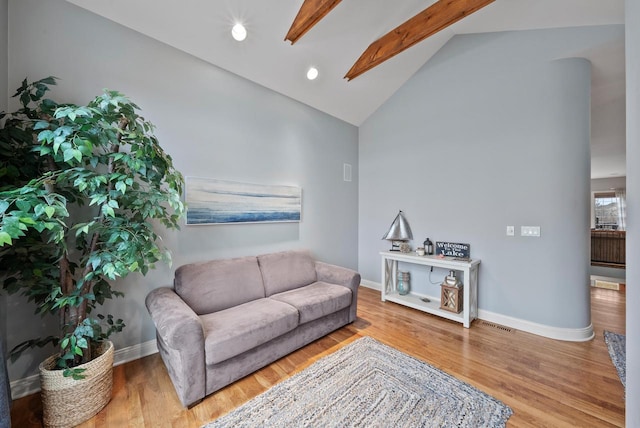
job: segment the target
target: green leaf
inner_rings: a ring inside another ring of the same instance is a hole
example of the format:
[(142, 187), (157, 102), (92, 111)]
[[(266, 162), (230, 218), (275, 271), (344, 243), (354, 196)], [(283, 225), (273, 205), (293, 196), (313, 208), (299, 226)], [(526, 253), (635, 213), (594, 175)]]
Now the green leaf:
[(31, 204), (26, 200), (22, 199), (18, 199), (16, 202), (17, 207), (21, 210), (21, 211), (26, 212), (30, 211), (31, 207)]
[(0, 246), (4, 246), (6, 244), (11, 245), (12, 243), (12, 239), (10, 235), (6, 232), (4, 231), (0, 231)]
[(119, 191), (123, 194), (125, 194), (127, 187), (125, 183), (121, 181), (117, 181), (115, 185), (115, 189)]
[[(57, 154), (59, 149), (65, 142), (65, 138), (61, 136), (55, 136), (53, 140), (53, 145), (54, 153)], [(64, 146), (63, 149), (65, 148)]]
[(91, 155), (93, 151), (93, 147), (92, 143), (88, 140), (81, 140), (83, 141), (76, 142), (78, 148), (84, 156), (91, 156)]
[(45, 121), (39, 121), (34, 125), (33, 129), (36, 130), (46, 129), (49, 127), (49, 123)]
[(30, 96), (29, 92), (25, 91), (20, 96), (20, 100), (21, 104), (25, 107), (29, 104), (30, 100)]
[(114, 217), (115, 217), (115, 213), (114, 209), (110, 206), (108, 205), (103, 205), (102, 208), (102, 213), (107, 216)]
[(37, 223), (31, 218), (29, 217), (22, 217), (18, 220), (20, 220), (20, 222), (28, 225), (33, 225)]
[(44, 130), (38, 134), (38, 141), (43, 142), (50, 142), (54, 137), (54, 135), (52, 131), (48, 130)]
[(48, 218), (51, 218), (55, 213), (55, 208), (51, 206), (46, 206), (44, 209), (45, 212)]
[(77, 342), (77, 346), (81, 348), (86, 349), (88, 348), (88, 343), (86, 339), (87, 338), (82, 337), (80, 338), (79, 338)]
[(48, 76), (48, 77), (41, 79), (37, 82), (35, 83), (43, 83), (49, 85), (56, 85), (56, 77), (52, 76)]
[[(63, 160), (68, 163), (70, 160), (74, 159), (76, 150), (72, 148), (68, 148), (64, 150), (63, 155), (64, 156)], [(55, 150), (55, 144), (54, 146), (54, 152)]]

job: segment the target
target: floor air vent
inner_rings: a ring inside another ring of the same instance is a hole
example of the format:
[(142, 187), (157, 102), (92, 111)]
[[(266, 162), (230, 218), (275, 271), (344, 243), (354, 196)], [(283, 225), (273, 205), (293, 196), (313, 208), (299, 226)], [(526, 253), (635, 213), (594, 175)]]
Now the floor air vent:
[(502, 331), (511, 333), (513, 331), (511, 328), (497, 324), (485, 321), (481, 321), (481, 325), (489, 327), (500, 330)]

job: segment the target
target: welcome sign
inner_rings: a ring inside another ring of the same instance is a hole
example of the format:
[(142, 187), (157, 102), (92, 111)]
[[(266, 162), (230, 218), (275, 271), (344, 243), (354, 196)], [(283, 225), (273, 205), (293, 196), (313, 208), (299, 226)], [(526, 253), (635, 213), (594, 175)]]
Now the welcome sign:
[(441, 255), (450, 257), (465, 258), (470, 258), (470, 245), (463, 243), (437, 242), (436, 243), (436, 255)]

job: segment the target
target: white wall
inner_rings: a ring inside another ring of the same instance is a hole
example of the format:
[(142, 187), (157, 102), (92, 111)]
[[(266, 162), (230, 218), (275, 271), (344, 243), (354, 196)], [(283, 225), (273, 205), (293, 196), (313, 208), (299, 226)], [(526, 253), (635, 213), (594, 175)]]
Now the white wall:
[[(10, 0), (9, 86), (16, 89), (25, 76), (34, 80), (51, 74), (61, 78), (52, 96), (59, 101), (86, 102), (106, 87), (124, 92), (142, 107), (144, 115), (157, 126), (156, 134), (164, 148), (172, 155), (176, 167), (186, 176), (208, 177), (245, 182), (301, 186), (303, 193), (303, 220), (299, 223), (204, 226), (184, 226), (180, 232), (162, 234), (174, 257), (173, 268), (160, 265), (146, 277), (135, 275), (117, 284), (128, 295), (109, 306), (115, 316), (124, 318), (128, 326), (123, 333), (113, 337), (117, 348), (143, 343), (155, 337), (155, 330), (144, 306), (145, 295), (154, 287), (171, 285), (174, 269), (184, 263), (201, 260), (255, 254), (301, 247), (310, 248), (319, 259), (357, 269), (357, 209), (358, 178), (357, 128), (93, 14), (62, 0)], [(9, 345), (34, 336), (41, 327), (39, 319), (34, 319), (32, 307), (13, 297), (10, 306)], [(51, 349), (29, 356), (10, 367), (11, 379), (21, 378), (33, 373), (42, 356)], [(345, 161), (353, 165), (353, 182), (344, 182), (342, 172)]]
[[(625, 101), (624, 96), (613, 98), (609, 97), (602, 97), (607, 100), (599, 104), (592, 105), (591, 148), (592, 148), (591, 159), (591, 177), (597, 177), (599, 178), (608, 177), (611, 172), (624, 173), (625, 160), (626, 156), (625, 151)], [(598, 90), (603, 91), (603, 89), (591, 86), (594, 91)], [(612, 92), (618, 93), (615, 87)]]
[(605, 191), (609, 191), (612, 189), (626, 189), (626, 177), (612, 177), (608, 178), (592, 179), (591, 182), (591, 191), (594, 192)]
[[(627, 138), (626, 150), (627, 156), (627, 211), (628, 227), (626, 245), (627, 260), (634, 261), (640, 260), (640, 120), (640, 82), (638, 78), (640, 74), (640, 9), (640, 3), (636, 0), (626, 0), (625, 5), (626, 94)], [(640, 427), (640, 422), (640, 354), (640, 313), (637, 309), (640, 305), (640, 265), (636, 263), (628, 263), (627, 270), (626, 353), (626, 426), (631, 427)]]
[[(590, 64), (584, 59), (565, 59), (586, 48), (621, 37), (623, 26), (610, 26), (456, 36), (360, 127), (360, 183), (359, 270), (365, 279), (380, 282), (380, 259), (378, 253), (389, 245), (380, 239), (399, 209), (403, 209), (412, 227), (415, 247), (428, 236), (433, 240), (470, 243), (472, 257), (481, 259), (479, 283), (479, 308), (488, 312), (559, 329), (589, 330), (590, 322), (589, 269), (589, 210), (590, 176), (589, 136)], [(431, 285), (426, 272), (413, 272), (412, 285), (416, 291), (438, 296), (438, 285)], [(541, 226), (541, 238), (506, 237), (506, 226)], [(431, 282), (441, 282), (445, 272), (433, 272)]]

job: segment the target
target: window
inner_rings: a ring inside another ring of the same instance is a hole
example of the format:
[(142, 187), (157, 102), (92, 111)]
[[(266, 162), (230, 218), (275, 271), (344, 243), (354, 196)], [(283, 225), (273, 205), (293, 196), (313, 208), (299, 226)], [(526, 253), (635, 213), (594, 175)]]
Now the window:
[(610, 192), (598, 192), (594, 194), (594, 208), (595, 228), (609, 230), (625, 230), (625, 215), (626, 203), (624, 196), (624, 191), (612, 191)]

